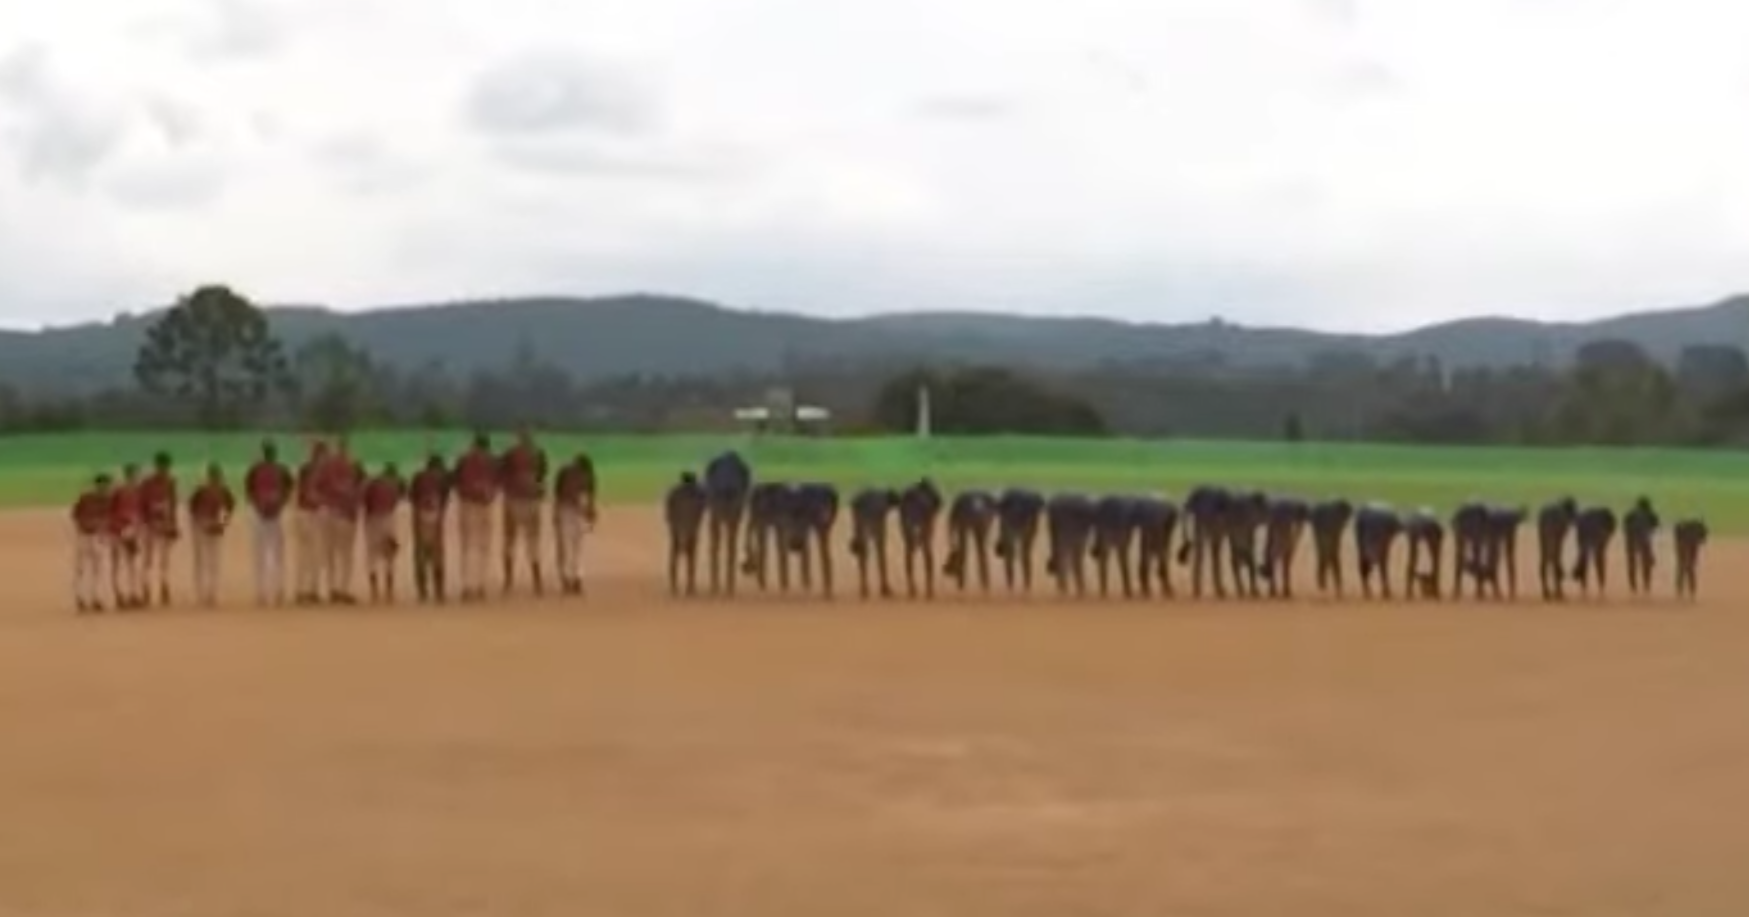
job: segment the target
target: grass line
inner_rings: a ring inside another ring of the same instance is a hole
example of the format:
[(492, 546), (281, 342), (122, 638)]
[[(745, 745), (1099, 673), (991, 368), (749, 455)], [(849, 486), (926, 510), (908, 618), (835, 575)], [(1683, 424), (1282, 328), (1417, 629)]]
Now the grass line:
[[(1531, 505), (1565, 493), (1583, 501), (1624, 505), (1642, 493), (1654, 497), (1667, 516), (1703, 515), (1723, 532), (1749, 532), (1749, 456), (1734, 452), (1661, 449), (1518, 449), (1494, 447), (1445, 448), (1360, 444), (982, 438), (756, 439), (744, 436), (550, 436), (541, 439), (555, 458), (586, 450), (595, 458), (609, 500), (641, 503), (655, 499), (680, 471), (729, 446), (741, 449), (764, 477), (822, 480), (845, 486), (903, 483), (927, 474), (948, 488), (1027, 486), (1041, 488), (1180, 493), (1200, 483), (1219, 482), (1316, 497), (1336, 495), (1445, 509), (1471, 497)], [(126, 460), (145, 462), (158, 448), (170, 451), (187, 477), (208, 461), (218, 461), (237, 476), (257, 452), (259, 434), (77, 434), (0, 438), (0, 506), (61, 505), (96, 470), (113, 470)], [(453, 455), (467, 440), (464, 432), (372, 431), (353, 436), (355, 451), (373, 466), (389, 460), (412, 466), (433, 446)], [(303, 445), (295, 438), (282, 439), (287, 456), (301, 455)]]

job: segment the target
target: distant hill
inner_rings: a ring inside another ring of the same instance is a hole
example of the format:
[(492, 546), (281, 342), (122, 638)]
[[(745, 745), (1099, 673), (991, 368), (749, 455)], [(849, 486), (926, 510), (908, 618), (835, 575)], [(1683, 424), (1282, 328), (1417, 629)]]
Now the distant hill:
[[(391, 363), (410, 368), (435, 361), (459, 373), (507, 364), (521, 349), (565, 367), (581, 379), (637, 372), (667, 374), (779, 368), (789, 359), (917, 358), (974, 360), (1073, 368), (1110, 361), (1249, 366), (1298, 364), (1328, 352), (1363, 353), (1378, 359), (1430, 355), (1451, 366), (1567, 361), (1582, 343), (1606, 337), (1635, 341), (1660, 359), (1671, 360), (1685, 344), (1728, 343), (1749, 350), (1749, 295), (1702, 307), (1638, 313), (1586, 323), (1546, 323), (1506, 318), (1468, 319), (1390, 335), (1329, 334), (1297, 329), (1250, 327), (1226, 323), (1142, 324), (1091, 318), (1050, 318), (968, 313), (917, 313), (834, 320), (780, 313), (730, 309), (702, 301), (647, 295), (594, 298), (529, 298), (393, 307), (354, 313), (293, 306), (269, 310), (277, 331), (291, 345), (336, 330)], [(31, 390), (72, 390), (126, 383), (148, 315), (36, 332), (0, 332), (0, 381)]]

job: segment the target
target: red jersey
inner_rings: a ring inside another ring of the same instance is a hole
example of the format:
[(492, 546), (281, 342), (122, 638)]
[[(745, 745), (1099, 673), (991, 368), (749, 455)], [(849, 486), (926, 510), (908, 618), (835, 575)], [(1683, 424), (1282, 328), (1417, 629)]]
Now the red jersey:
[(427, 509), (442, 509), (449, 497), (450, 481), (447, 471), (440, 469), (426, 468), (415, 474), (411, 481), (408, 493), (409, 500), (416, 508)]
[(94, 535), (103, 531), (109, 523), (111, 499), (109, 495), (88, 491), (79, 497), (75, 503), (72, 512), (72, 518), (77, 531), (84, 535)]
[(229, 487), (223, 484), (213, 484), (209, 483), (197, 488), (190, 498), (188, 506), (189, 515), (196, 526), (208, 532), (213, 532), (221, 529), (235, 511), (235, 498)]
[(174, 477), (166, 472), (154, 472), (139, 484), (139, 496), (146, 521), (155, 528), (163, 529), (174, 525), (177, 500), (177, 486)]
[(544, 452), (532, 446), (519, 443), (505, 452), (499, 460), (500, 483), (505, 493), (520, 499), (539, 499), (543, 494), (546, 475), (546, 460)]
[(396, 509), (404, 493), (404, 487), (399, 478), (386, 475), (382, 475), (370, 480), (365, 487), (363, 495), (364, 512), (367, 516), (376, 517), (392, 514)]
[(278, 518), (292, 494), (294, 481), (289, 470), (281, 463), (263, 460), (250, 467), (245, 480), (245, 492), (250, 503), (260, 516), (269, 519)]
[(325, 458), (311, 458), (300, 467), (296, 477), (297, 505), (300, 510), (311, 511), (319, 510), (323, 506), (322, 481), (322, 473), (326, 462)]
[(356, 515), (361, 510), (364, 479), (359, 466), (342, 456), (335, 455), (326, 460), (320, 474), (319, 490), (322, 496), (322, 505), (331, 511), (343, 514)]
[(573, 464), (566, 464), (558, 474), (554, 483), (555, 501), (561, 504), (574, 507), (582, 505), (586, 496), (593, 497), (595, 490), (595, 481), (589, 470)]
[(140, 498), (137, 485), (124, 484), (117, 487), (111, 494), (108, 514), (111, 532), (118, 535), (127, 533), (140, 524), (142, 516)]
[(455, 482), (458, 495), (462, 500), (472, 503), (489, 503), (494, 499), (497, 470), (496, 464), (491, 454), (483, 450), (470, 450), (456, 463)]

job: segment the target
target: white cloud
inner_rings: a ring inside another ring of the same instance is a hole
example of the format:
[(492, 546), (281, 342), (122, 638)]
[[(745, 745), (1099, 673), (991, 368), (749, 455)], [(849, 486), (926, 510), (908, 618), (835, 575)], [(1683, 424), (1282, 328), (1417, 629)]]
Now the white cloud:
[(604, 65), (583, 49), (545, 49), (525, 53), (491, 64), (474, 76), (463, 105), (468, 128), (491, 135), (543, 135), (581, 131), (636, 134), (653, 128), (660, 103), (627, 67)]
[(474, 294), (655, 289), (837, 314), (888, 308), (997, 308), (1383, 328), (1483, 311), (1568, 317), (1711, 299), (1749, 286), (1749, 65), (1739, 60), (1749, 7), (1718, 0), (1082, 0), (888, 0), (879, 4), (816, 0), (642, 0), (68, 0), (1, 7), (0, 114), (0, 323), (26, 324), (137, 307), (217, 279), (266, 299), (360, 305)]

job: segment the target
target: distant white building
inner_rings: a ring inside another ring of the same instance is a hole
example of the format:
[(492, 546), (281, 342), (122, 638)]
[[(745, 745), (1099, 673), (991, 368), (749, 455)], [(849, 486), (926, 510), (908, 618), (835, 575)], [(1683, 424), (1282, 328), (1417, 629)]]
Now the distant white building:
[(732, 411), (736, 422), (752, 427), (755, 432), (817, 432), (831, 421), (831, 412), (824, 407), (796, 403), (793, 392), (787, 388), (775, 388), (767, 391), (764, 404), (741, 407)]
[[(798, 405), (793, 410), (793, 421), (800, 423), (819, 423), (828, 421), (832, 418), (830, 411), (824, 407), (807, 405)], [(774, 415), (770, 408), (762, 406), (752, 406), (734, 409), (733, 415), (736, 420), (747, 423), (769, 423)]]

